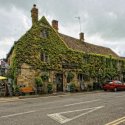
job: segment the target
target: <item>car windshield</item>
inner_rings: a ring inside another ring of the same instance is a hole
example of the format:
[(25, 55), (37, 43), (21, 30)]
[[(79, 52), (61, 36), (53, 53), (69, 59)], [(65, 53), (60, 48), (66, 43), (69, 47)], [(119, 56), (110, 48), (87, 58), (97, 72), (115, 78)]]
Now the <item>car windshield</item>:
[(112, 84), (114, 82), (109, 82), (109, 84)]
[(123, 83), (120, 81), (114, 81), (114, 83), (119, 84)]

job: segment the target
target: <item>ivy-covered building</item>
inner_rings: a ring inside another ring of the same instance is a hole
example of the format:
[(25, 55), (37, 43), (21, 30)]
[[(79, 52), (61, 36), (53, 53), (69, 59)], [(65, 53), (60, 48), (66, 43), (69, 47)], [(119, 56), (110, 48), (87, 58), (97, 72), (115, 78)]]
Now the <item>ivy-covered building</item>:
[(46, 87), (48, 83), (53, 85), (53, 91), (65, 91), (69, 82), (75, 84), (77, 90), (83, 89), (84, 85), (87, 86), (93, 85), (94, 82), (100, 82), (111, 79), (118, 79), (123, 81), (125, 76), (124, 77), (125, 67), (125, 59), (120, 57), (109, 48), (104, 47), (95, 45), (85, 42), (84, 33), (80, 33), (79, 39), (74, 38), (60, 33), (58, 31), (58, 20), (53, 20), (51, 26), (48, 22), (44, 16), (38, 21), (38, 10), (35, 4), (31, 11), (32, 23), (32, 27), (17, 41), (14, 44), (7, 56), (7, 59), (10, 66), (10, 74), (13, 78), (16, 84), (19, 85), (25, 84), (23, 85), (35, 87), (35, 77), (41, 77), (43, 81), (46, 85), (44, 86)]

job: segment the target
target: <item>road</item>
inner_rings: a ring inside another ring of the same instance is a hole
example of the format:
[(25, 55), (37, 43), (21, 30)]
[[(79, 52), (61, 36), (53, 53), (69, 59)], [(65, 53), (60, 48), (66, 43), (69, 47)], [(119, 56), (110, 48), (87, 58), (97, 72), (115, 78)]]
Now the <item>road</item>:
[(0, 102), (0, 125), (62, 125), (60, 124), (69, 125), (125, 125), (125, 92), (109, 92), (93, 93), (93, 92), (88, 94), (82, 93), (70, 94), (55, 96), (46, 97), (32, 98), (23, 99), (15, 100), (11, 102), (10, 101), (6, 102)]

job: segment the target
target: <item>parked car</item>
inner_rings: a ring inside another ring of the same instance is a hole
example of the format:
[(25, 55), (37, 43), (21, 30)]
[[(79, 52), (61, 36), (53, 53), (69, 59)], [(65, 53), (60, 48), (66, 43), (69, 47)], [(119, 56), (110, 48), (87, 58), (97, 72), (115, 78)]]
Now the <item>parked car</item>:
[(125, 90), (125, 83), (120, 82), (122, 81), (115, 80), (110, 81), (106, 82), (103, 86), (104, 91), (111, 90), (115, 91), (115, 92), (119, 90)]

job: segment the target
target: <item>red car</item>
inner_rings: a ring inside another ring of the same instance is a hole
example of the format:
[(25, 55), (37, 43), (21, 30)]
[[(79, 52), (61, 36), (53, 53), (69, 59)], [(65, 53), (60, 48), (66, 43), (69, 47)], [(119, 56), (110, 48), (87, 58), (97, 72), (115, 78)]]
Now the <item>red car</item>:
[(125, 83), (121, 83), (123, 82), (117, 80), (113, 80), (113, 81), (108, 82), (103, 85), (103, 87), (104, 91), (111, 90), (115, 91), (116, 92), (118, 90), (125, 90)]

